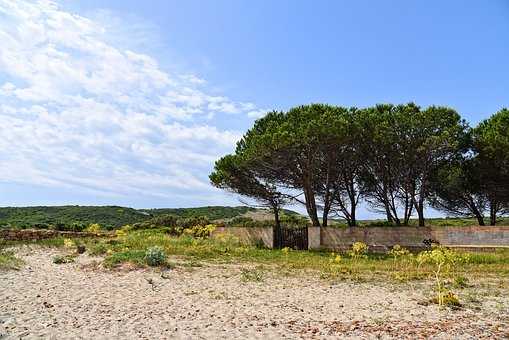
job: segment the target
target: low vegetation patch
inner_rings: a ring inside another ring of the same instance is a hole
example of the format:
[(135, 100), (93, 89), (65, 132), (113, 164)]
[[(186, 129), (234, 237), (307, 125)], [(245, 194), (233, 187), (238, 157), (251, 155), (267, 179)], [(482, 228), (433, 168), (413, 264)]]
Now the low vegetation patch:
[[(33, 241), (27, 243), (55, 247), (65, 247), (76, 255), (77, 245), (83, 245), (89, 255), (104, 257), (103, 263), (107, 267), (113, 268), (128, 262), (131, 268), (150, 266), (167, 266), (168, 258), (176, 258), (178, 263), (198, 263), (202, 265), (209, 263), (246, 263), (264, 266), (265, 270), (274, 270), (278, 273), (292, 274), (301, 271), (310, 271), (327, 280), (348, 280), (359, 281), (382, 280), (397, 282), (405, 282), (412, 280), (434, 279), (436, 287), (433, 298), (473, 282), (478, 278), (490, 277), (497, 279), (509, 277), (509, 250), (504, 250), (488, 253), (454, 253), (456, 260), (451, 263), (449, 250), (445, 248), (438, 248), (416, 255), (401, 247), (396, 246), (386, 254), (369, 253), (369, 248), (363, 244), (355, 244), (350, 250), (343, 252), (317, 251), (297, 251), (287, 248), (279, 250), (268, 249), (244, 244), (230, 234), (218, 234), (211, 237), (200, 237), (200, 233), (194, 234), (190, 232), (174, 236), (166, 227), (140, 230), (128, 230), (114, 238), (85, 238), (65, 240), (61, 238)], [(436, 300), (446, 305), (445, 297)], [(444, 255), (446, 264), (440, 264)], [(456, 259), (468, 257), (468, 261)], [(21, 244), (12, 241), (10, 245)]]
[(14, 252), (9, 250), (4, 250), (0, 249), (0, 270), (18, 270), (23, 265), (23, 261), (21, 259), (17, 258)]
[(75, 262), (75, 255), (57, 255), (53, 257), (52, 260), (54, 264), (62, 264), (71, 263)]

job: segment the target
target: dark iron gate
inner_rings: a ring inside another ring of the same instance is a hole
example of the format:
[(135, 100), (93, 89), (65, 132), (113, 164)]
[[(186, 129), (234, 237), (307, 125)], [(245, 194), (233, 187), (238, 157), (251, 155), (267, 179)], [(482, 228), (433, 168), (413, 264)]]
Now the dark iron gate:
[(274, 247), (279, 249), (287, 247), (292, 249), (301, 250), (308, 250), (308, 227), (282, 226), (279, 231), (277, 228), (274, 228)]

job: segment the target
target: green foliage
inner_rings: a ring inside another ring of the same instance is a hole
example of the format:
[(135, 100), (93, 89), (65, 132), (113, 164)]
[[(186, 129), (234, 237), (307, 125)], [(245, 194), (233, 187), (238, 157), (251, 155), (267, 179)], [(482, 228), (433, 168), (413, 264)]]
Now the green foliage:
[(196, 238), (207, 238), (211, 236), (212, 232), (216, 229), (216, 225), (212, 224), (209, 224), (205, 225), (196, 225), (192, 227), (184, 229), (184, 233), (188, 235), (190, 235)]
[(52, 258), (52, 262), (55, 264), (62, 264), (71, 263), (75, 262), (75, 255), (57, 255)]
[(243, 268), (242, 270), (241, 268), (241, 281), (246, 282), (262, 282), (264, 279), (263, 271), (259, 269), (255, 268), (256, 269), (247, 269)]
[(454, 287), (459, 288), (467, 288), (469, 285), (468, 280), (466, 277), (462, 276), (457, 276), (456, 278), (455, 276), (453, 283)]
[(0, 250), (0, 271), (3, 270), (17, 270), (23, 265), (23, 261), (16, 257), (15, 253), (12, 251), (1, 249)]
[(85, 230), (87, 232), (93, 233), (97, 233), (101, 231), (102, 229), (101, 225), (97, 223), (93, 223), (89, 225)]
[(89, 225), (93, 223), (99, 223), (107, 229), (117, 228), (115, 227), (148, 219), (150, 217), (134, 209), (114, 206), (61, 206), (49, 207), (42, 206), (38, 207), (8, 207), (0, 208), (0, 226), (8, 226), (22, 228), (38, 228), (45, 229), (52, 228), (57, 230), (78, 231), (82, 231)]
[(392, 247), (392, 248), (389, 252), (390, 255), (396, 260), (399, 258), (404, 256), (408, 256), (410, 254), (409, 250), (397, 244)]
[(365, 258), (367, 257), (368, 249), (369, 249), (368, 245), (362, 242), (356, 242), (352, 244), (351, 249), (348, 254), (354, 259)]
[(102, 241), (94, 243), (93, 244), (90, 248), (89, 246), (89, 251), (88, 253), (92, 256), (103, 255), (107, 253), (108, 247), (106, 243)]
[[(117, 239), (105, 238), (83, 238), (79, 239), (87, 248), (90, 255), (105, 255), (104, 262), (105, 267), (114, 267), (128, 262), (127, 268), (146, 266), (145, 257), (147, 249), (157, 246), (164, 250), (167, 255), (183, 261), (183, 265), (191, 263), (234, 263), (264, 265), (282, 273), (291, 273), (301, 270), (315, 272), (325, 279), (334, 279), (338, 277), (354, 281), (383, 279), (403, 281), (435, 277), (435, 263), (420, 263), (411, 256), (400, 256), (396, 260), (390, 255), (367, 253), (366, 257), (356, 258), (337, 253), (333, 255), (327, 251), (303, 251), (262, 249), (240, 242), (238, 238), (228, 233), (220, 233), (210, 238), (195, 238), (188, 235), (174, 236), (166, 233), (164, 229), (148, 229), (128, 232), (125, 237)], [(469, 261), (456, 262), (449, 274), (443, 277), (445, 286), (446, 282), (452, 282), (457, 272), (470, 279), (482, 277), (509, 278), (509, 249), (487, 253), (468, 253)], [(63, 238), (25, 242), (9, 242), (4, 246), (13, 246), (26, 243), (28, 244), (64, 247)], [(460, 257), (465, 258), (465, 254), (459, 253)], [(339, 254), (339, 262), (334, 261)]]
[(490, 224), (495, 226), (497, 217), (504, 215), (509, 213), (509, 109), (502, 109), (488, 119), (480, 123), (473, 131), (473, 151), (476, 152), (476, 158), (479, 169), (479, 174), (482, 192), (486, 195), (489, 201), (490, 219)]
[(417, 261), (421, 264), (427, 263), (433, 265), (433, 268), (436, 287), (436, 295), (435, 300), (440, 306), (447, 305), (455, 305), (456, 301), (459, 304), (453, 293), (445, 289), (444, 284), (444, 276), (448, 274), (457, 264), (468, 262), (469, 258), (468, 256), (460, 254), (446, 247), (438, 246), (430, 250), (421, 252), (417, 257)]
[(171, 215), (181, 218), (205, 217), (212, 221), (228, 219), (239, 216), (251, 211), (257, 211), (253, 208), (244, 206), (233, 207), (225, 206), (204, 206), (206, 207), (186, 208), (177, 208), (147, 209), (142, 209), (138, 210), (147, 214), (150, 216)]
[[(126, 225), (139, 226), (141, 222), (152, 220), (160, 216), (164, 219), (172, 215), (174, 219), (187, 218), (195, 218), (204, 216), (211, 221), (230, 219), (258, 209), (243, 206), (237, 207), (229, 207), (217, 206), (190, 208), (166, 209), (136, 209), (114, 206), (42, 206), (38, 207), (0, 207), (0, 228), (16, 228), (25, 229), (29, 228), (52, 229), (66, 231), (83, 231), (91, 224), (99, 224), (106, 230), (116, 229)], [(152, 226), (155, 221), (151, 221)]]
[(453, 292), (449, 291), (445, 291), (443, 292), (439, 292), (437, 296), (431, 299), (432, 302), (439, 305), (439, 306), (460, 307), (462, 306), (458, 298)]
[(150, 266), (158, 266), (163, 265), (166, 261), (167, 257), (165, 252), (163, 248), (156, 246), (147, 249), (145, 253), (145, 259), (146, 263)]

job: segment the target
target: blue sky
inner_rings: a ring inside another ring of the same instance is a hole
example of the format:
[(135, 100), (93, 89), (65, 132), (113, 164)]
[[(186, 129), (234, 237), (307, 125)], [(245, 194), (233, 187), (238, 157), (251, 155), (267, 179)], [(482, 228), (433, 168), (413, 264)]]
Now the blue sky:
[[(237, 198), (209, 187), (207, 176), (216, 158), (231, 151), (236, 140), (264, 111), (315, 102), (361, 107), (381, 102), (399, 103), (413, 101), (423, 106), (434, 104), (452, 106), (473, 124), (509, 104), (509, 1), (264, 1), (69, 1), (44, 2), (0, 0), (0, 116), (3, 131), (0, 141), (0, 205), (73, 204), (115, 204), (139, 207), (175, 207), (217, 204), (238, 204)], [(363, 208), (361, 219), (374, 216)]]

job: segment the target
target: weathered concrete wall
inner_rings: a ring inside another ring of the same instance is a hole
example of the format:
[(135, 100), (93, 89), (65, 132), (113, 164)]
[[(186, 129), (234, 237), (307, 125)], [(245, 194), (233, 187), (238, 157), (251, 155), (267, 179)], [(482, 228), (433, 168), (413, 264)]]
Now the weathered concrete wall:
[[(452, 227), (372, 227), (336, 228), (330, 227), (322, 228), (308, 227), (308, 249), (325, 249), (344, 250), (349, 249), (354, 242), (360, 241), (369, 245), (371, 251), (386, 251), (396, 244), (412, 249), (420, 249), (424, 248), (423, 240), (433, 239), (443, 245), (468, 249), (492, 249), (496, 247), (509, 247), (509, 226), (486, 226)], [(262, 240), (266, 246), (272, 248), (273, 244), (273, 229), (257, 227), (250, 228), (236, 227), (218, 227), (213, 234), (228, 232), (237, 237), (243, 242), (251, 244)]]
[(308, 249), (311, 250), (316, 249), (320, 249), (321, 247), (321, 228), (317, 227), (308, 227)]
[(60, 236), (65, 237), (73, 238), (84, 237), (88, 237), (107, 236), (111, 234), (106, 233), (99, 233), (99, 234), (84, 232), (60, 231), (53, 230), (35, 229), (23, 229), (21, 230), (0, 230), (0, 240), (21, 241), (46, 239)]
[(269, 227), (217, 227), (215, 231), (213, 232), (213, 236), (222, 233), (229, 233), (239, 238), (241, 242), (244, 242), (250, 244), (254, 244), (262, 240), (265, 246), (269, 248), (273, 248), (273, 228)]
[(328, 249), (346, 249), (350, 247), (353, 242), (360, 241), (369, 245), (371, 250), (376, 251), (381, 251), (390, 249), (393, 245), (398, 244), (405, 247), (413, 249), (418, 249), (424, 247), (423, 240), (428, 239), (432, 239), (438, 241), (441, 245), (454, 246), (466, 248), (470, 247), (474, 248), (509, 247), (509, 226), (473, 226), (469, 227), (374, 227), (364, 228), (360, 227), (348, 228), (322, 228), (322, 247)]

